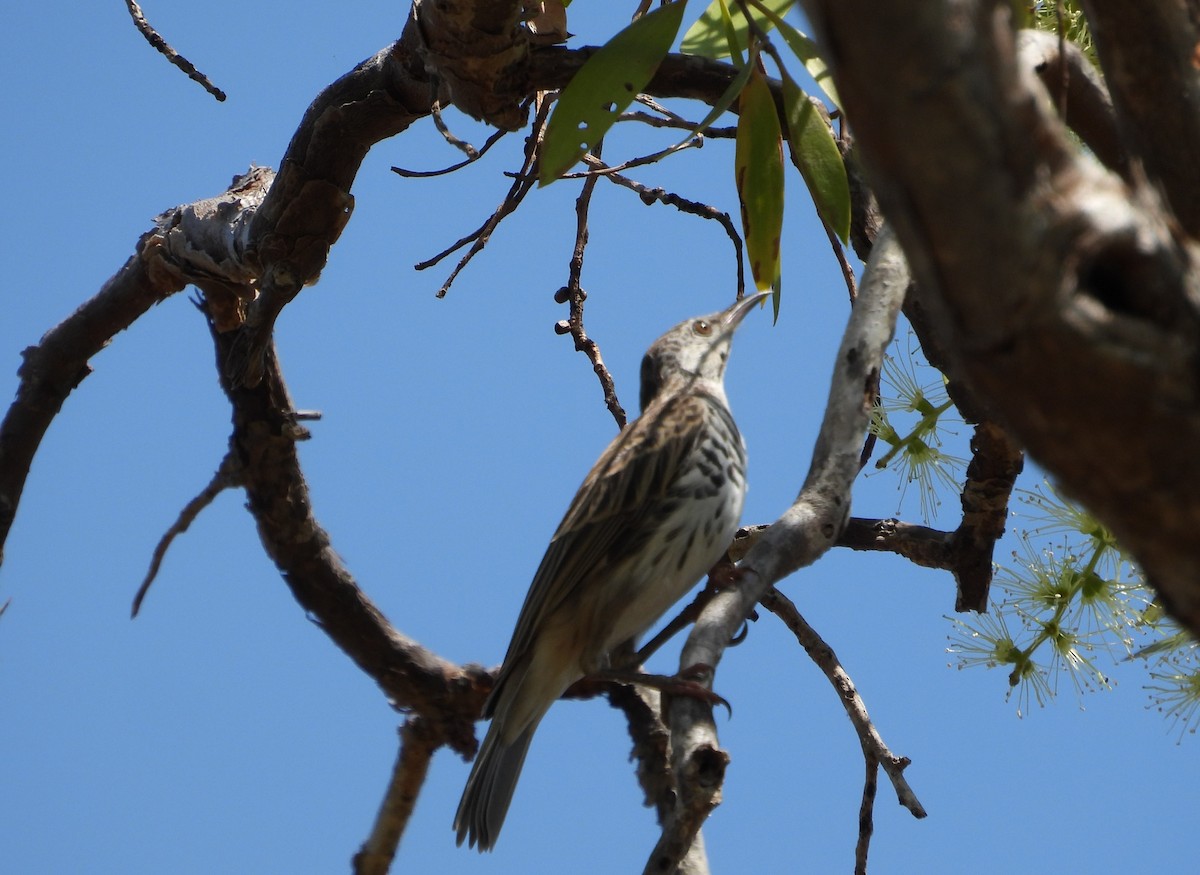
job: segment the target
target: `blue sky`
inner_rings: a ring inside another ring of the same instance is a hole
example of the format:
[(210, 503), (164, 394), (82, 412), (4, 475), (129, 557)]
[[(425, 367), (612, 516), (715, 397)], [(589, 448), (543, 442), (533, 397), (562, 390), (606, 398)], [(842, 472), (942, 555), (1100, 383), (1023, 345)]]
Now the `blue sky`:
[[(221, 462), (230, 426), (203, 318), (178, 294), (113, 341), (52, 426), (35, 463), (0, 573), (0, 600), (12, 600), (0, 623), (0, 846), (9, 872), (323, 873), (343, 870), (368, 831), (395, 755), (397, 718), (377, 690), (301, 613), (262, 551), (240, 495), (226, 492), (172, 548), (136, 622), (127, 613), (158, 537)], [(551, 329), (567, 312), (552, 296), (567, 277), (577, 188), (562, 183), (534, 193), (442, 301), (433, 297), (454, 262), (417, 274), (411, 267), (475, 227), (503, 197), (522, 139), (511, 136), (481, 163), (447, 179), (401, 180), (388, 167), (435, 168), (458, 160), (427, 122), (371, 151), (356, 183), (356, 212), (321, 279), (283, 313), (276, 340), (296, 404), (324, 412), (301, 452), (317, 513), (358, 582), (399, 629), (449, 659), (495, 664), (501, 657), (529, 579), (572, 493), (615, 429), (588, 363)], [(119, 3), (8, 5), (0, 19), (6, 126), (0, 144), (4, 192), (0, 392), (15, 391), (19, 353), (96, 291), (123, 262), (158, 211), (219, 192), (252, 163), (274, 166), (313, 95), (400, 33), (404, 10), (395, 4), (145, 4), (151, 22), (231, 95), (219, 105), (145, 46)], [(838, 551), (780, 586), (841, 655), (888, 744), (914, 761), (906, 775), (931, 816), (914, 822), (881, 780), (871, 863), (873, 873), (1090, 871), (1185, 870), (1194, 859), (1192, 825), (1199, 766), (1190, 736), (1182, 744), (1148, 703), (1136, 665), (1116, 670), (1117, 690), (1076, 700), (1072, 692), (1018, 720), (1000, 672), (955, 670), (946, 651), (954, 589), (950, 576), (889, 558)], [(735, 708), (718, 726), (732, 758), (723, 803), (705, 829), (714, 871), (774, 872), (851, 870), (862, 769), (858, 744), (831, 689), (778, 622), (765, 614), (722, 664), (716, 686)], [(437, 755), (399, 858), (408, 871), (603, 873), (640, 870), (656, 832), (628, 768), (626, 734), (617, 715), (595, 701), (558, 704), (540, 729), (497, 851), (484, 857), (454, 846), (450, 822), (469, 766), (447, 751)], [(785, 236), (783, 316), (751, 315), (735, 343), (727, 387), (751, 455), (746, 522), (770, 522), (788, 505), (804, 477), (847, 304), (841, 278), (794, 174)], [(599, 185), (585, 270), (586, 320), (632, 412), (641, 352), (679, 319), (725, 307), (735, 293), (730, 244), (717, 226)], [(636, 177), (736, 211), (729, 148), (713, 143)], [(856, 515), (891, 516), (899, 503), (894, 477), (870, 476), (855, 494)], [(570, 29), (597, 39), (581, 2)], [(614, 138), (605, 155), (634, 154), (631, 139)], [(453, 117), (456, 131), (480, 143), (482, 130)], [(660, 655), (656, 668), (671, 671), (677, 643)], [(948, 495), (942, 524), (952, 527), (957, 498)], [(907, 496), (901, 514), (917, 519), (916, 501)]]

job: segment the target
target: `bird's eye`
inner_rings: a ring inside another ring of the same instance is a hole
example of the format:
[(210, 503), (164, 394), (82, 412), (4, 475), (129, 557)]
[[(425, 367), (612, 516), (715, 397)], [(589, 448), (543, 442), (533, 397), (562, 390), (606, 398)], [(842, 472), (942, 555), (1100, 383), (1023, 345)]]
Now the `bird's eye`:
[(706, 320), (698, 320), (693, 324), (694, 332), (702, 336), (709, 336), (712, 332), (712, 325)]

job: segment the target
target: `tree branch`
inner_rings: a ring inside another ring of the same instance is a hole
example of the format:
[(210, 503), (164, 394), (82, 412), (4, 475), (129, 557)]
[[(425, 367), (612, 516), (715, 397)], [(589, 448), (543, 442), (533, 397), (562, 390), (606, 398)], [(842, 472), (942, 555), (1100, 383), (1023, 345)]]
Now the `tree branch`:
[(1195, 144), (1200, 141), (1200, 56), (1197, 49), (1200, 37), (1197, 6), (1188, 0), (1157, 0), (1151, 3), (1128, 3), (1121, 0), (1082, 0), (1118, 117), (1121, 135), (1170, 204), (1176, 218), (1193, 237), (1200, 235), (1200, 164), (1195, 157)]
[(304, 286), (315, 282), (326, 262), (329, 251), (350, 218), (354, 203), (350, 190), (361, 163), (372, 144), (405, 130), (413, 121), (430, 113), (434, 96), (416, 45), (415, 27), (410, 23), (403, 37), (326, 88), (308, 108), (283, 157), (273, 186), (250, 228), (251, 245), (248, 254), (258, 277), (258, 295), (248, 308), (238, 344), (226, 365), (236, 383), (252, 385), (262, 378), (263, 358), (276, 317)]
[[(851, 486), (859, 471), (860, 446), (871, 416), (872, 390), (908, 284), (903, 255), (886, 229), (876, 242), (836, 360), (828, 404), (816, 442), (809, 474), (794, 504), (763, 534), (738, 565), (740, 585), (722, 590), (705, 606), (682, 651), (681, 668), (703, 665), (715, 669), (728, 645), (772, 583), (815, 561), (836, 543), (848, 517)], [(686, 850), (699, 824), (694, 812), (709, 812), (719, 803), (722, 778), (727, 755), (719, 749), (710, 706), (694, 699), (675, 698), (670, 709), (674, 769), (680, 786), (674, 817), (666, 825), (650, 861), (676, 859), (680, 849)]]
[(432, 756), (444, 742), (434, 723), (422, 717), (414, 715), (409, 717), (399, 730), (400, 746), (389, 784), (370, 834), (352, 861), (354, 875), (388, 875), (401, 839), (413, 812), (421, 788), (427, 776)]
[(171, 544), (178, 535), (184, 533), (204, 509), (208, 507), (222, 491), (239, 485), (238, 465), (233, 454), (226, 454), (214, 475), (204, 489), (187, 503), (176, 520), (160, 539), (153, 553), (149, 569), (132, 602), (131, 616), (136, 618), (148, 590), (156, 578), (162, 562)]
[(137, 29), (152, 47), (165, 57), (173, 65), (187, 74), (189, 78), (198, 83), (219, 102), (226, 101), (226, 94), (212, 83), (210, 79), (169, 44), (146, 19), (138, 3), (133, 0), (126, 0), (127, 8)]
[[(606, 407), (614, 418), (618, 430), (624, 429), (627, 423), (626, 413), (618, 398), (614, 381), (604, 361), (598, 344), (587, 334), (583, 320), (584, 306), (587, 295), (581, 283), (584, 256), (589, 236), (589, 214), (591, 201), (597, 180), (597, 176), (588, 176), (584, 181), (576, 201), (576, 233), (575, 244), (569, 264), (568, 282), (555, 295), (556, 302), (569, 304), (569, 319), (557, 321), (555, 329), (558, 334), (571, 334), (576, 351), (586, 354), (600, 383)], [(599, 160), (603, 144), (602, 140), (594, 147), (592, 154), (595, 159)]]
[(272, 179), (271, 171), (259, 168), (234, 179), (229, 189), (219, 196), (169, 210), (156, 218), (156, 227), (140, 237), (133, 257), (88, 301), (34, 345), (24, 350), (17, 395), (0, 426), (0, 558), (20, 501), (29, 468), (46, 431), (68, 396), (92, 370), (88, 360), (154, 305), (194, 282), (211, 294), (215, 319), (233, 319), (247, 291), (250, 276), (245, 269), (243, 255), (248, 226)]
[(736, 296), (741, 297), (745, 290), (743, 242), (730, 215), (712, 206), (687, 199), (674, 192), (670, 192), (660, 187), (651, 188), (611, 169), (596, 156), (585, 155), (583, 161), (590, 167), (603, 173), (604, 178), (616, 185), (626, 188), (637, 194), (644, 205), (649, 206), (657, 203), (672, 206), (682, 212), (717, 222), (721, 225), (733, 246), (735, 262), (736, 284)]
[[(457, 2), (419, 5), (423, 17), (440, 10), (454, 22), (454, 35), (445, 42), (428, 43), (446, 22), (412, 18), (397, 41), (324, 90), (309, 107), (280, 164), (278, 176), (251, 229), (251, 256), (259, 274), (259, 293), (247, 310), (244, 327), (227, 365), (236, 384), (254, 385), (261, 378), (265, 349), (278, 314), (307, 285), (315, 282), (354, 207), (350, 189), (363, 159), (372, 144), (401, 132), (417, 119), (430, 113), (439, 96), (428, 71), (434, 68), (460, 108), (508, 128), (517, 122), (504, 108), (536, 92), (564, 86), (595, 49), (530, 48), (524, 45), (523, 29), (507, 30), (510, 15), (520, 3)], [(647, 90), (652, 94), (702, 99), (711, 104), (717, 100), (737, 73), (729, 65), (693, 56), (671, 55), (664, 60)], [(482, 19), (494, 23), (500, 30), (480, 30)], [(478, 28), (470, 40), (464, 22)], [(522, 84), (517, 94), (511, 92), (513, 82)]]
[(1079, 47), (1072, 42), (1060, 40), (1057, 35), (1035, 30), (1022, 30), (1018, 35), (1016, 44), (1020, 63), (1037, 75), (1056, 105), (1067, 109), (1063, 121), (1072, 128), (1106, 166), (1124, 176), (1128, 175), (1128, 158), (1118, 132), (1112, 99), (1102, 77)]
[(414, 270), (425, 270), (437, 264), (447, 256), (470, 243), (470, 248), (460, 259), (437, 292), (437, 297), (444, 297), (459, 274), (475, 256), (486, 246), (495, 230), (505, 218), (515, 212), (535, 186), (538, 148), (544, 134), (549, 105), (544, 103), (537, 113), (525, 145), (522, 165), (516, 173), (512, 174), (513, 182), (501, 203), (476, 230), (468, 234), (434, 256), (415, 265)]
[[(869, 774), (873, 772), (875, 766), (881, 765), (891, 781), (899, 802), (918, 819), (926, 817), (927, 813), (902, 774), (910, 763), (907, 758), (897, 756), (888, 748), (870, 718), (865, 705), (853, 681), (842, 666), (835, 652), (807, 622), (792, 602), (775, 588), (770, 587), (761, 601), (762, 605), (781, 619), (833, 686), (860, 740)], [(869, 795), (873, 801), (873, 790)]]
[[(1194, 631), (1200, 631), (1200, 514), (1200, 457), (1191, 449), (1200, 443), (1200, 287), (1197, 252), (1149, 184), (1128, 185), (1072, 143), (1037, 77), (1018, 63), (1008, 3), (1000, 0), (940, 0), (905, 9), (858, 0), (806, 0), (805, 7), (834, 68), (835, 80), (873, 188), (909, 259), (932, 337), (946, 354), (948, 376), (969, 385), (973, 399), (986, 402), (985, 417), (1000, 422), (1065, 489), (1098, 516), (1138, 560), (1171, 612)], [(1109, 83), (1120, 115), (1135, 81), (1141, 94), (1164, 86), (1152, 73), (1125, 65)], [(1178, 61), (1175, 37), (1164, 43), (1141, 43)]]
[(956, 611), (986, 611), (993, 572), (994, 547), (1005, 531), (1011, 493), (1017, 477), (1023, 469), (1023, 454), (1002, 428), (995, 423), (985, 422), (976, 425), (971, 441), (972, 459), (968, 467), (961, 497), (963, 516), (949, 543), (950, 563), (957, 584)]
[(473, 725), (491, 685), (491, 676), (480, 666), (460, 667), (438, 656), (395, 629), (357, 585), (333, 549), (328, 535), (313, 516), (307, 485), (300, 468), (294, 443), (302, 434), (271, 343), (267, 348), (263, 378), (256, 387), (234, 387), (224, 367), (237, 335), (213, 331), (222, 386), (233, 407), (231, 450), (240, 460), (248, 509), (255, 518), (262, 543), (298, 602), (325, 634), (382, 688), (395, 708), (417, 713), (436, 723), (450, 746), (465, 755), (475, 750)]

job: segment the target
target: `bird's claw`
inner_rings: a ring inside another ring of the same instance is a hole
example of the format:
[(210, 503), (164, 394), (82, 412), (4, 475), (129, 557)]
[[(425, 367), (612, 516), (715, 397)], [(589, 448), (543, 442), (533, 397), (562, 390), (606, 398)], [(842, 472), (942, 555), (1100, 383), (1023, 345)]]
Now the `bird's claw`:
[(683, 695), (705, 703), (711, 706), (720, 705), (726, 709), (729, 717), (732, 718), (732, 707), (728, 700), (711, 690), (706, 684), (711, 682), (714, 672), (713, 667), (703, 663), (697, 663), (683, 670), (674, 678), (672, 688), (664, 691), (676, 695)]

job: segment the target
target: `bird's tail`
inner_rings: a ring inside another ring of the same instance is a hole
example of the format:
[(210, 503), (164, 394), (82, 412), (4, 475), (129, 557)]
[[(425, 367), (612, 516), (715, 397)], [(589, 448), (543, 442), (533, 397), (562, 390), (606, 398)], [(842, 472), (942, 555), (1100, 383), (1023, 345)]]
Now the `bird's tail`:
[(528, 726), (511, 742), (502, 741), (504, 719), (498, 715), (492, 722), (476, 758), (461, 799), (454, 821), (458, 846), (466, 839), (471, 847), (477, 846), (480, 851), (490, 850), (494, 845), (505, 819), (537, 722)]

